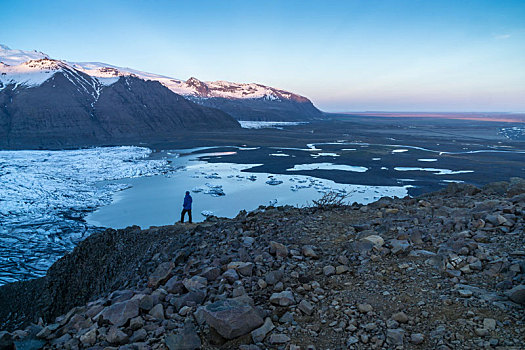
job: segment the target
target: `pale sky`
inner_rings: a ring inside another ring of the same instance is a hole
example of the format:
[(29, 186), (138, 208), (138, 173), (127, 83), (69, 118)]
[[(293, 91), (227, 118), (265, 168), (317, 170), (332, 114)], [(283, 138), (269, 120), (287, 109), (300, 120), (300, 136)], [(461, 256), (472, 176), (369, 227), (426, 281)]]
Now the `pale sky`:
[(239, 82), (256, 82), (296, 92), (309, 98), (323, 111), (359, 111), (372, 110), (395, 111), (525, 111), (525, 1), (442, 0), (438, 1), (367, 0), (359, 1), (286, 1), (278, 0), (256, 1), (73, 1), (22, 1), (0, 0), (0, 42), (14, 49), (43, 51), (52, 57), (72, 61), (98, 61), (183, 79), (193, 76), (201, 80), (225, 80)]

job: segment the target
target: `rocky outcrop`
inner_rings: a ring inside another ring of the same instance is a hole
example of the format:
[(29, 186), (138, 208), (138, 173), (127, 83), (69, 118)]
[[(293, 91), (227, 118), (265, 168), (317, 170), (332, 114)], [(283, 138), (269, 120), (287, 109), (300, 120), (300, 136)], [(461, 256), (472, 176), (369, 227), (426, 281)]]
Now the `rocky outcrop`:
[[(1, 334), (2, 345), (38, 342), (57, 348), (118, 347), (148, 349), (238, 348), (243, 349), (281, 348), (296, 349), (355, 348), (425, 348), (456, 349), (486, 347), (518, 348), (524, 343), (523, 290), (525, 279), (525, 193), (519, 185), (523, 180), (513, 179), (511, 183), (491, 184), (481, 189), (456, 183), (442, 191), (415, 198), (393, 199), (384, 198), (370, 205), (333, 206), (329, 208), (262, 207), (251, 213), (242, 212), (234, 219), (211, 218), (200, 224), (181, 224), (144, 230), (134, 227), (116, 231), (110, 230), (90, 237), (54, 265), (44, 279), (0, 287), (0, 318), (10, 332)], [(18, 299), (9, 299), (17, 291)]]
[(157, 81), (147, 81), (131, 76), (119, 77), (118, 81), (108, 86), (102, 85), (95, 79), (79, 71), (65, 67), (40, 85), (32, 87), (9, 85), (0, 91), (0, 148), (56, 148), (144, 142), (171, 139), (188, 130), (231, 129), (240, 128), (239, 124), (225, 112), (196, 104), (174, 93)]

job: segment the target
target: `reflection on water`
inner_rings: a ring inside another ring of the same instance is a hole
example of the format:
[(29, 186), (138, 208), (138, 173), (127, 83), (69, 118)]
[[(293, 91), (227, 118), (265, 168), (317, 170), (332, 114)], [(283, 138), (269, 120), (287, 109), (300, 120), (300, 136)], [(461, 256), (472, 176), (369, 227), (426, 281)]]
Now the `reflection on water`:
[[(349, 202), (369, 203), (383, 196), (392, 196), (403, 197), (407, 195), (407, 186), (368, 186), (341, 184), (328, 180), (298, 175), (278, 175), (266, 173), (250, 173), (249, 169), (261, 164), (209, 163), (204, 160), (211, 154), (200, 154), (198, 160), (196, 155), (182, 156), (171, 160), (176, 171), (167, 175), (126, 180), (133, 187), (117, 194), (112, 204), (101, 208), (85, 217), (88, 223), (94, 225), (121, 228), (133, 225), (144, 227), (173, 224), (179, 218), (185, 191), (192, 191), (194, 221), (203, 221), (206, 216), (233, 217), (241, 210), (253, 210), (261, 205), (284, 205), (305, 206), (329, 191), (349, 194)], [(327, 169), (337, 169), (344, 166), (325, 163), (330, 165)], [(347, 166), (344, 170), (361, 171), (358, 167)]]

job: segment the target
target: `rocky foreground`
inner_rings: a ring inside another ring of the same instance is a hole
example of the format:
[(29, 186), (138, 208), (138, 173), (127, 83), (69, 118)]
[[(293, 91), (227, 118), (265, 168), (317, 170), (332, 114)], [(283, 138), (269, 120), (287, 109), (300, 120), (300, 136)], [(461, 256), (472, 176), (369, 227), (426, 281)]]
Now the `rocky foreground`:
[(135, 227), (93, 235), (56, 263), (43, 279), (6, 286), (0, 289), (0, 321), (8, 331), (0, 332), (1, 347), (23, 349), (51, 348), (134, 349), (356, 349), (360, 348), (383, 349), (465, 349), (476, 348), (523, 349), (525, 342), (525, 180), (514, 179), (509, 183), (494, 183), (479, 189), (469, 185), (452, 184), (445, 190), (416, 198), (382, 199), (370, 205), (330, 206), (306, 208), (262, 207), (251, 213), (242, 212), (234, 219), (212, 219), (200, 224), (156, 227), (145, 230)]

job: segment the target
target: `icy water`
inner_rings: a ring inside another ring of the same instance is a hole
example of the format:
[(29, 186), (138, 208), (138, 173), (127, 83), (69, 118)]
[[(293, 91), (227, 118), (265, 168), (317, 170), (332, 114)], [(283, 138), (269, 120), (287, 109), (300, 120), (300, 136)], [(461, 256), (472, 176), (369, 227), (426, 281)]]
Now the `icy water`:
[(83, 222), (82, 218), (86, 213), (111, 202), (113, 193), (130, 187), (126, 183), (113, 181), (119, 179), (148, 176), (165, 173), (171, 170), (167, 160), (146, 158), (152, 153), (149, 149), (137, 147), (113, 147), (66, 151), (0, 151), (0, 284), (44, 275), (49, 266), (60, 257), (73, 249), (76, 244), (97, 229)]
[[(308, 176), (292, 175), (278, 175), (266, 173), (251, 173), (249, 169), (261, 164), (239, 164), (227, 163), (228, 156), (237, 152), (225, 152), (221, 153), (206, 153), (175, 158), (167, 156), (176, 170), (168, 175), (133, 179), (125, 181), (131, 188), (117, 194), (112, 204), (101, 208), (86, 217), (86, 221), (91, 225), (121, 228), (136, 224), (144, 228), (151, 226), (172, 224), (179, 219), (185, 191), (190, 191), (193, 198), (193, 221), (203, 221), (208, 214), (223, 217), (234, 217), (241, 210), (249, 211), (257, 208), (261, 205), (282, 205), (307, 206), (330, 190), (347, 195), (350, 202), (368, 203), (376, 200), (383, 196), (391, 196), (404, 197), (407, 193), (407, 186), (367, 186), (339, 184), (332, 181)], [(225, 163), (209, 163), (198, 158), (211, 156), (224, 158)], [(347, 167), (352, 171), (363, 171), (358, 168)], [(167, 151), (159, 153), (164, 156)]]
[[(507, 177), (517, 175), (525, 166), (523, 159), (524, 150), (510, 149), (496, 146), (485, 148), (475, 146), (453, 151), (442, 151), (437, 143), (433, 149), (396, 144), (368, 144), (360, 142), (343, 141), (308, 145), (304, 148), (260, 148), (226, 147), (154, 152), (144, 147), (116, 147), (63, 151), (0, 151), (0, 284), (42, 276), (53, 262), (72, 250), (79, 241), (104, 227), (121, 228), (132, 225), (146, 227), (171, 224), (179, 220), (184, 192), (190, 190), (194, 199), (193, 212), (194, 221), (201, 221), (207, 216), (234, 217), (241, 210), (253, 210), (262, 205), (284, 205), (305, 206), (330, 191), (348, 195), (348, 202), (370, 203), (384, 196), (404, 197), (408, 192), (428, 185), (445, 186), (450, 182), (472, 181), (477, 178), (489, 179), (493, 172), (485, 165), (506, 160), (506, 166), (499, 169)], [(384, 186), (357, 185), (370, 182)]]
[[(200, 150), (164, 151), (156, 152), (140, 147), (108, 147), (66, 151), (0, 151), (0, 284), (42, 276), (55, 261), (73, 249), (76, 244), (90, 234), (106, 227), (120, 228), (132, 225), (144, 227), (171, 224), (179, 219), (182, 199), (186, 190), (191, 190), (194, 200), (193, 221), (202, 221), (208, 215), (233, 217), (241, 210), (252, 210), (261, 205), (307, 205), (328, 191), (336, 191), (350, 194), (349, 200), (366, 203), (384, 196), (406, 196), (408, 186), (363, 186), (340, 184), (327, 180), (301, 175), (276, 175), (264, 173), (250, 173), (249, 169), (259, 164), (234, 164), (228, 162), (228, 156), (254, 149), (232, 148), (232, 152), (211, 152), (178, 156), (181, 154)], [(224, 163), (210, 163), (198, 157), (224, 158)]]

